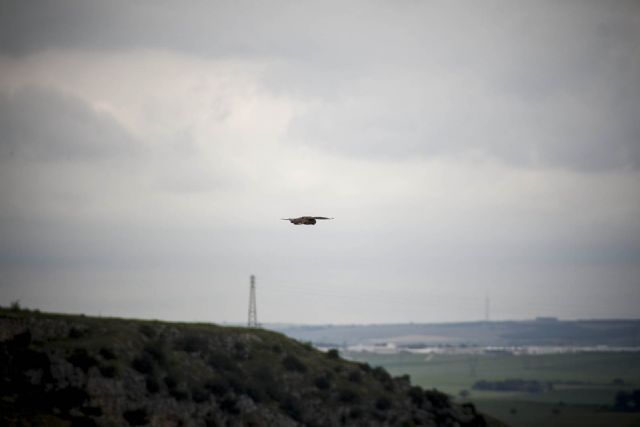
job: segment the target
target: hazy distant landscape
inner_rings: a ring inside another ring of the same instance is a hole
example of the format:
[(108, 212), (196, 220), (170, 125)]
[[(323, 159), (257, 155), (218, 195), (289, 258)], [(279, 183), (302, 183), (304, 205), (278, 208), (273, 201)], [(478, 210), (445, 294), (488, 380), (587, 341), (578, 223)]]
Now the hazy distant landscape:
[(640, 413), (622, 403), (624, 398), (640, 391), (640, 320), (601, 320), (563, 321), (551, 318), (541, 318), (536, 320), (501, 322), (471, 322), (444, 324), (408, 324), (384, 325), (268, 326), (298, 339), (327, 347), (338, 346), (347, 359), (383, 367), (394, 375), (409, 375), (414, 383), (424, 387), (434, 387), (447, 393), (460, 402), (471, 401), (481, 410), (515, 427), (558, 426), (640, 426)]
[(298, 340), (309, 341), (319, 346), (331, 347), (374, 346), (382, 347), (392, 345), (401, 349), (435, 346), (497, 346), (501, 347), (534, 346), (605, 346), (640, 347), (640, 320), (592, 320), (566, 321), (553, 318), (540, 318), (535, 320), (525, 321), (462, 322), (456, 323), (422, 324), (416, 323), (404, 324), (354, 325), (288, 325), (266, 324), (265, 327), (282, 332)]

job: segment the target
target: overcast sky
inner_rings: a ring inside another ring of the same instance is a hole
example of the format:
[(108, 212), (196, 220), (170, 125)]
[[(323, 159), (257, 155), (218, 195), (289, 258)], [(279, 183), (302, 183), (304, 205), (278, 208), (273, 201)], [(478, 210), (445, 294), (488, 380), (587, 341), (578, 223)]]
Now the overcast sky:
[[(491, 319), (640, 317), (640, 2), (554, 1), (511, 2), (351, 1), (347, 2), (0, 0), (0, 305), (19, 300), (24, 306), (51, 311), (193, 321), (244, 322), (247, 317), (250, 274), (257, 275), (258, 321), (309, 323), (438, 322), (483, 319), (488, 295)], [(295, 226), (279, 219), (305, 214), (336, 217), (313, 226)]]

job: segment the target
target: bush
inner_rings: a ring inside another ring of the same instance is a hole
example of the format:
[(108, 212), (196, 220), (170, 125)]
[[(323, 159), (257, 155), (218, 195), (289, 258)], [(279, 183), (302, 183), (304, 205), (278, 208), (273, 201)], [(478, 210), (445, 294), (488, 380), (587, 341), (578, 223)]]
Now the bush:
[(98, 361), (93, 357), (88, 354), (87, 350), (83, 348), (79, 348), (74, 350), (73, 352), (67, 359), (70, 363), (86, 372), (87, 372), (90, 367), (98, 365)]
[(139, 357), (133, 359), (132, 363), (132, 367), (139, 372), (145, 374), (149, 374), (153, 373), (155, 369), (154, 362), (150, 356), (146, 353), (144, 353)]
[(68, 333), (68, 337), (73, 339), (77, 339), (80, 338), (85, 335), (85, 331), (75, 327), (71, 327)]
[(84, 417), (72, 417), (70, 421), (71, 421), (70, 427), (96, 427), (97, 423), (91, 418), (87, 416), (82, 416)]
[(167, 360), (166, 353), (166, 346), (163, 341), (154, 341), (147, 344), (144, 348), (144, 352), (161, 365), (165, 365)]
[(115, 354), (111, 349), (104, 347), (102, 347), (99, 351), (100, 356), (104, 359), (107, 360), (112, 360), (116, 359), (116, 355)]
[(152, 394), (158, 393), (160, 390), (160, 385), (155, 377), (147, 377), (145, 382), (147, 391)]
[(614, 409), (621, 411), (636, 412), (640, 412), (640, 389), (635, 389), (629, 392), (621, 390), (616, 393), (614, 400)]
[(208, 362), (209, 366), (215, 370), (223, 370), (231, 372), (234, 372), (238, 370), (236, 363), (230, 359), (227, 355), (223, 353), (216, 352), (209, 355)]
[(392, 379), (390, 375), (384, 368), (380, 367), (375, 367), (372, 371), (374, 378), (375, 378), (381, 382), (388, 382)]
[(358, 401), (359, 401), (359, 397), (355, 391), (351, 389), (341, 389), (338, 395), (338, 400), (343, 403), (354, 403)]
[(362, 378), (361, 374), (357, 371), (353, 371), (348, 374), (348, 380), (351, 382), (356, 383), (360, 383), (362, 379)]
[(104, 365), (99, 368), (102, 375), (106, 378), (114, 378), (118, 375), (118, 370), (116, 366), (112, 365)]
[(376, 400), (375, 407), (379, 410), (385, 411), (390, 409), (392, 405), (391, 401), (387, 398), (385, 397), (381, 397)]
[(424, 396), (434, 407), (439, 408), (449, 407), (450, 405), (449, 396), (435, 389), (424, 391)]
[(235, 358), (241, 360), (245, 360), (249, 358), (249, 352), (247, 347), (244, 343), (240, 342), (235, 342), (233, 347), (234, 351), (234, 354), (233, 352)]
[(358, 363), (359, 368), (363, 371), (368, 373), (369, 372), (373, 371), (372, 370), (371, 366), (367, 363)]
[(102, 415), (103, 413), (101, 407), (97, 406), (85, 406), (81, 408), (80, 409), (80, 413), (81, 412), (86, 416), (91, 416), (98, 417)]
[(148, 338), (154, 338), (156, 334), (156, 330), (151, 325), (147, 324), (143, 324), (139, 326), (139, 331)]
[(296, 400), (289, 396), (282, 401), (280, 405), (280, 409), (284, 412), (291, 418), (297, 421), (301, 421), (301, 412), (299, 404)]
[(318, 389), (325, 390), (330, 388), (331, 384), (328, 378), (324, 376), (320, 377), (319, 377), (314, 380), (314, 384)]
[(349, 413), (349, 418), (354, 419), (358, 419), (362, 417), (363, 416), (363, 412), (361, 408), (355, 407), (357, 408), (352, 408)]
[(205, 382), (204, 388), (212, 393), (216, 396), (222, 396), (226, 394), (229, 390), (229, 386), (224, 380), (218, 379), (212, 379)]
[(240, 414), (240, 410), (237, 406), (237, 402), (236, 401), (233, 397), (229, 396), (226, 396), (219, 404), (219, 406), (221, 410), (229, 414), (236, 415)]
[(201, 403), (209, 400), (210, 395), (209, 391), (202, 387), (194, 387), (191, 392), (192, 400), (196, 403)]
[(180, 388), (176, 388), (174, 389), (170, 389), (169, 393), (175, 400), (180, 401), (187, 400), (189, 397), (189, 393), (185, 390)]
[(148, 414), (146, 408), (139, 408), (139, 409), (124, 411), (123, 416), (128, 423), (133, 426), (142, 425), (148, 424), (149, 420), (148, 419)]
[(164, 379), (165, 385), (171, 390), (175, 389), (177, 386), (177, 381), (174, 377), (170, 376), (166, 376)]
[(51, 405), (52, 407), (60, 409), (62, 412), (66, 412), (74, 408), (82, 407), (88, 399), (88, 394), (82, 389), (75, 387), (66, 387), (56, 391), (49, 396)]
[(411, 400), (415, 405), (419, 407), (423, 405), (424, 399), (424, 392), (422, 388), (418, 386), (413, 386), (409, 389), (408, 394)]
[(185, 336), (175, 344), (178, 350), (182, 350), (188, 353), (202, 352), (201, 353), (208, 351), (208, 343), (206, 339), (201, 336), (195, 334), (191, 334)]
[(298, 358), (292, 355), (288, 355), (282, 360), (283, 365), (287, 370), (292, 371), (296, 371), (302, 373), (306, 372), (307, 368)]
[(329, 351), (328, 349), (327, 356), (331, 359), (338, 359), (340, 358), (339, 351), (336, 349), (330, 349)]

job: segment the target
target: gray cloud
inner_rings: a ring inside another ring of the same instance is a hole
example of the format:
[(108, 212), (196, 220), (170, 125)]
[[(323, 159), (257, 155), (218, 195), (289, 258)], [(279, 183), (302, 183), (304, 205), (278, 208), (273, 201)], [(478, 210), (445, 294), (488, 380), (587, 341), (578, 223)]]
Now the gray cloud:
[(584, 171), (640, 167), (640, 47), (640, 5), (633, 1), (605, 5), (594, 2), (538, 2), (525, 5), (497, 2), (474, 5), (451, 3), (406, 3), (392, 7), (383, 2), (294, 6), (285, 2), (191, 2), (187, 8), (172, 2), (90, 2), (71, 0), (39, 3), (7, 1), (0, 22), (0, 49), (19, 55), (51, 48), (114, 50), (165, 49), (217, 58), (245, 58), (266, 63), (264, 89), (317, 104), (293, 122), (292, 139), (352, 155), (412, 157), (479, 152), (525, 167), (563, 167)]
[[(206, 320), (242, 319), (247, 298), (246, 280), (251, 272), (259, 276), (261, 313), (269, 320), (310, 322), (456, 320), (482, 318), (484, 294), (491, 291), (499, 319), (544, 314), (572, 317), (637, 315), (640, 246), (638, 176), (640, 166), (639, 3), (542, 2), (528, 3), (383, 2), (296, 4), (288, 2), (174, 2), (61, 0), (33, 2), (3, 1), (0, 18), (0, 300), (19, 299), (42, 308), (190, 319), (195, 310)], [(292, 226), (279, 218), (305, 214), (335, 216), (337, 220), (306, 228)]]
[(10, 95), (0, 93), (0, 153), (5, 159), (15, 156), (37, 161), (84, 160), (103, 160), (115, 157), (130, 156), (139, 151), (140, 147), (131, 135), (118, 123), (108, 115), (97, 111), (78, 98), (64, 95), (48, 89), (32, 87), (20, 90)]

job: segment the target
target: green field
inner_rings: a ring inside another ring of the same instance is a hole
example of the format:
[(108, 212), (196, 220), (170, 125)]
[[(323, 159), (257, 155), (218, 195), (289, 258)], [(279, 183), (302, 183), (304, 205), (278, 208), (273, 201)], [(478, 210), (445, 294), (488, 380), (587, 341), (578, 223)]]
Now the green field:
[[(612, 412), (609, 408), (614, 402), (615, 394), (620, 390), (640, 389), (640, 354), (628, 352), (574, 353), (541, 355), (479, 354), (440, 354), (430, 355), (405, 353), (385, 355), (362, 352), (345, 354), (346, 358), (385, 367), (392, 375), (410, 375), (412, 383), (428, 388), (436, 388), (462, 400), (470, 400), (481, 410), (515, 427), (544, 426), (640, 426), (640, 414)], [(512, 392), (493, 392), (472, 390), (472, 385), (479, 380), (497, 381), (514, 378), (553, 382), (553, 390), (540, 393)], [(470, 393), (466, 399), (460, 397), (462, 389)]]

